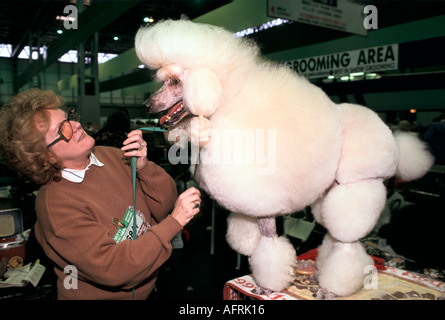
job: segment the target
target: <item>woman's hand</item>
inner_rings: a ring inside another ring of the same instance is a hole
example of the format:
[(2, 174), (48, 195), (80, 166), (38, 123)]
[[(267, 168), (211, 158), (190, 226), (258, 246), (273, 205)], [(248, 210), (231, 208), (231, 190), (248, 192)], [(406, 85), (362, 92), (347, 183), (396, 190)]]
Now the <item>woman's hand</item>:
[(134, 156), (138, 158), (137, 159), (136, 166), (137, 170), (141, 169), (146, 166), (148, 162), (147, 157), (147, 144), (143, 139), (141, 130), (133, 130), (126, 136), (128, 137), (123, 143), (124, 146), (120, 149), (124, 151), (124, 156), (130, 157)]
[(200, 208), (201, 200), (201, 196), (199, 190), (193, 187), (192, 187), (180, 194), (176, 201), (174, 208), (171, 214), (183, 227), (199, 212)]

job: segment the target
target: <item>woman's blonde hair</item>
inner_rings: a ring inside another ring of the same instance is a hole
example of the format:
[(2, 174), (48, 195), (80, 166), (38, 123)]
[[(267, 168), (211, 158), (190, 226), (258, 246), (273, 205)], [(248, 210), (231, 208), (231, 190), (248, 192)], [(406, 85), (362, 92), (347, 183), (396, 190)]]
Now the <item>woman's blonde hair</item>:
[(50, 113), (46, 110), (57, 109), (63, 106), (64, 102), (63, 97), (56, 95), (52, 90), (42, 90), (34, 88), (18, 94), (0, 109), (0, 145), (2, 149), (4, 157), (18, 174), (26, 177), (38, 185), (46, 184), (52, 181), (59, 181), (61, 178), (62, 163), (54, 153), (47, 149), (44, 137), (50, 126)]

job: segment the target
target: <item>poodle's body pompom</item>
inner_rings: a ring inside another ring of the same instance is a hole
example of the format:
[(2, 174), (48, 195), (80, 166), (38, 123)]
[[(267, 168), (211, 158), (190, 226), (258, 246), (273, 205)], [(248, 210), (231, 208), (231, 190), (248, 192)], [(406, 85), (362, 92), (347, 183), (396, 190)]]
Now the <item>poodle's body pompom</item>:
[[(337, 108), (322, 91), (303, 78), (297, 76), (286, 67), (276, 67), (266, 64), (257, 64), (235, 81), (224, 85), (224, 102), (210, 118), (211, 142), (201, 150), (201, 161), (195, 172), (195, 178), (203, 189), (228, 210), (256, 217), (287, 214), (301, 210), (316, 200), (334, 182), (340, 156), (342, 138), (340, 118)], [(210, 154), (214, 158), (207, 161), (206, 154)]]

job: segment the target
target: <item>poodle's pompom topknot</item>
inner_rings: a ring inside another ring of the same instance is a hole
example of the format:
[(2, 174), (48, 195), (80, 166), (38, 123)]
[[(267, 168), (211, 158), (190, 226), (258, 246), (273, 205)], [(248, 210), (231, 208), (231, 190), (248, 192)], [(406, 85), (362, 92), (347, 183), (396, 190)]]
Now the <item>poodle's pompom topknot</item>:
[(135, 38), (135, 48), (138, 58), (147, 66), (152, 69), (156, 69), (167, 65), (174, 64), (186, 69), (199, 66), (204, 66), (215, 68), (215, 61), (218, 61), (218, 67), (223, 68), (237, 60), (240, 60), (240, 54), (255, 60), (259, 53), (258, 47), (252, 42), (240, 38), (236, 38), (232, 33), (223, 28), (211, 25), (195, 23), (185, 19), (177, 20), (169, 20), (161, 21), (149, 27), (141, 27), (138, 31)]

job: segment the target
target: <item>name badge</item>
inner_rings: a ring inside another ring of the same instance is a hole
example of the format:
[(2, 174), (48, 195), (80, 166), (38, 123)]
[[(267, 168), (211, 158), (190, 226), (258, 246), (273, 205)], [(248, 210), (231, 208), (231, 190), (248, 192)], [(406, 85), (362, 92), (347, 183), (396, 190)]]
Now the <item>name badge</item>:
[[(118, 229), (112, 239), (117, 243), (121, 243), (120, 242), (126, 239), (133, 239), (133, 221), (134, 211), (132, 206), (129, 206), (126, 211), (124, 217), (122, 221), (118, 222)], [(146, 220), (142, 212), (138, 210), (136, 212), (136, 232), (138, 237), (146, 233), (150, 225)], [(115, 223), (115, 219), (117, 218), (113, 218), (113, 223)]]

